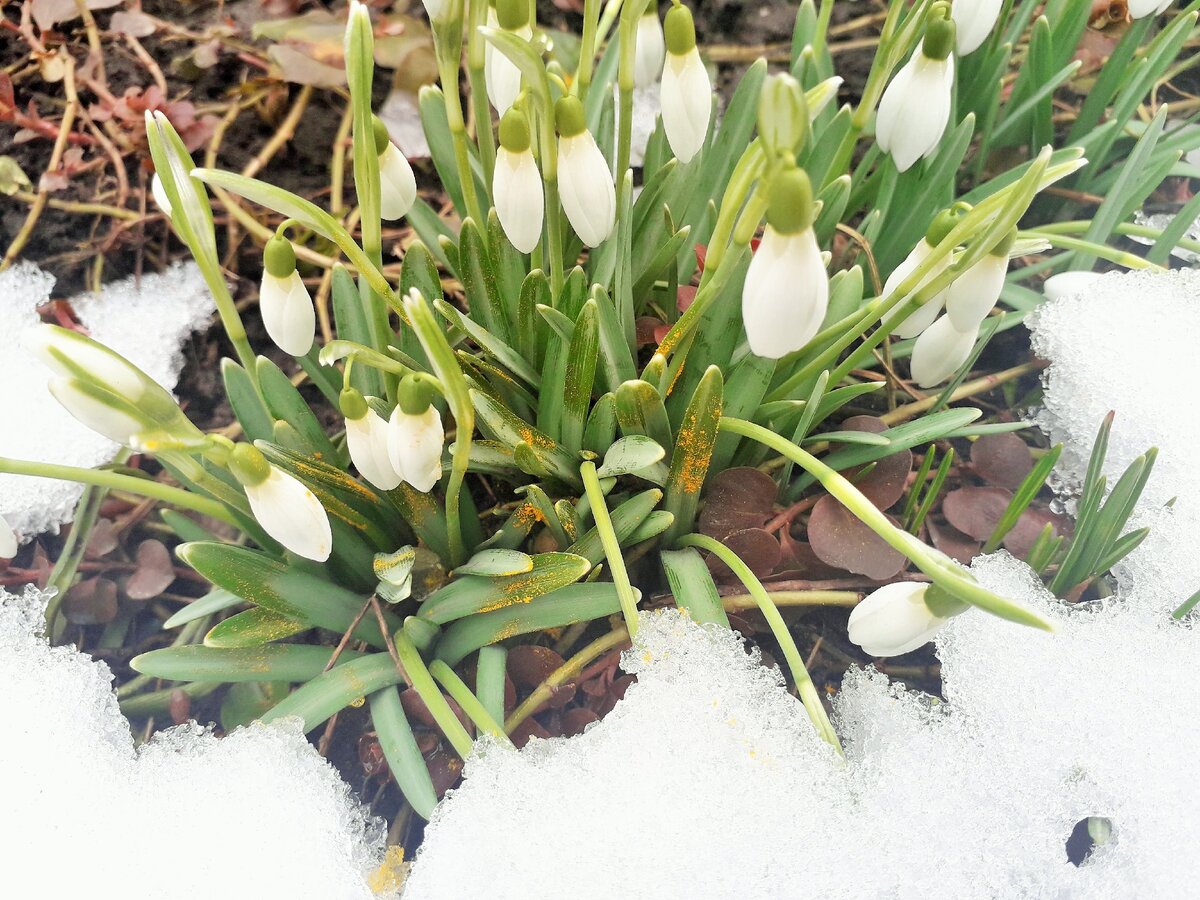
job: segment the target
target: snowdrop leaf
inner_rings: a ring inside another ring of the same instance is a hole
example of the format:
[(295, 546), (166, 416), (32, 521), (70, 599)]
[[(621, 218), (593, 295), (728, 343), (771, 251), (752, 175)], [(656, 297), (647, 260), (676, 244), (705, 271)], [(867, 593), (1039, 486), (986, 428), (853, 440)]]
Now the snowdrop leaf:
[(691, 529), (701, 490), (704, 485), (716, 440), (723, 404), (723, 379), (719, 367), (711, 366), (705, 373), (696, 388), (684, 413), (675, 443), (665, 494), (664, 507), (676, 519), (667, 533), (667, 542)]
[(269, 439), (273, 438), (274, 419), (263, 404), (261, 397), (248, 373), (236, 361), (225, 357), (221, 362), (221, 371), (226, 394), (235, 416), (248, 440)]
[(665, 457), (665, 449), (654, 440), (645, 435), (632, 435), (619, 439), (605, 454), (603, 463), (597, 470), (597, 475), (602, 478), (619, 476), (638, 472), (656, 464)]
[[(256, 648), (219, 649), (211, 646), (193, 645), (170, 647), (141, 654), (130, 661), (130, 666), (140, 673), (175, 681), (251, 682), (262, 681), (305, 682), (322, 673), (334, 652), (331, 647), (295, 644), (267, 644)], [(345, 649), (339, 657), (339, 664), (358, 658), (361, 654)]]
[(451, 574), (457, 577), (465, 575), (494, 576), (510, 576), (530, 572), (534, 567), (534, 558), (527, 554), (514, 550), (494, 549), (478, 552), (463, 565), (454, 570)]
[[(626, 500), (610, 511), (610, 517), (619, 545), (624, 546), (634, 543), (633, 536), (654, 512), (663, 495), (662, 491), (657, 489), (648, 489)], [(594, 566), (598, 565), (605, 557), (599, 532), (593, 527), (567, 548), (568, 552), (584, 557)]]
[(583, 430), (590, 405), (599, 349), (599, 341), (596, 300), (587, 300), (577, 319), (567, 351), (567, 364), (564, 388), (561, 434), (563, 443), (568, 451), (579, 451), (582, 447)]
[(304, 732), (311, 731), (339, 711), (365, 696), (400, 682), (403, 677), (389, 653), (373, 653), (348, 662), (316, 676), (264, 714), (260, 720), (267, 723), (294, 716), (302, 718)]
[[(536, 598), (579, 580), (592, 568), (591, 563), (586, 558), (570, 553), (551, 552), (533, 556), (528, 570), (505, 576), (484, 577), (479, 575), (465, 575), (434, 592), (422, 603), (418, 615), (424, 620), (440, 625), (465, 617), (514, 605), (526, 605)], [(490, 551), (505, 553), (512, 551)]]
[(660, 556), (676, 604), (687, 611), (692, 620), (701, 624), (715, 623), (729, 628), (729, 622), (712, 576), (700, 553), (691, 547), (679, 550), (663, 551)]
[(467, 334), (500, 363), (531, 386), (537, 389), (541, 382), (541, 378), (535, 370), (524, 361), (520, 354), (499, 337), (482, 326), (469, 316), (465, 316), (458, 310), (447, 302), (439, 300), (434, 303), (435, 308), (446, 320)]
[(313, 624), (305, 620), (287, 617), (261, 607), (256, 607), (239, 613), (220, 622), (207, 633), (204, 639), (205, 647), (226, 649), (245, 648), (258, 648), (271, 642), (285, 638), (309, 629)]

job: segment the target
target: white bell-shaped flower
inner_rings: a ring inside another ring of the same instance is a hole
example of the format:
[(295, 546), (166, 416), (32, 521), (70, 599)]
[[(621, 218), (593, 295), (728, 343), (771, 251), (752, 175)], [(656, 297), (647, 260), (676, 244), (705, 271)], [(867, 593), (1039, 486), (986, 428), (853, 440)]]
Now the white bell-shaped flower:
[[(498, 115), (503, 116), (513, 104), (520, 92), (522, 76), (519, 68), (503, 53), (492, 48), (493, 53), (485, 54), (485, 84), (490, 102)], [(533, 34), (529, 19), (530, 6), (527, 0), (499, 0), (496, 6), (496, 25), (504, 31), (526, 41), (530, 40)]]
[(964, 56), (973, 52), (981, 46), (991, 33), (996, 24), (1003, 4), (1003, 0), (954, 0), (951, 14), (957, 30), (956, 51), (959, 56)]
[(171, 203), (159, 174), (155, 172), (151, 179), (151, 193), (155, 202), (169, 220), (172, 216), (172, 208)]
[(1147, 16), (1160, 14), (1168, 8), (1174, 0), (1128, 0), (1128, 8), (1131, 17), (1136, 20)]
[(0, 558), (7, 559), (11, 559), (17, 555), (19, 544), (18, 538), (6, 519), (0, 516)]
[(285, 352), (297, 357), (305, 356), (313, 346), (316, 322), (315, 312), (311, 298), (295, 267), (295, 254), (289, 240), (277, 234), (268, 241), (264, 251), (264, 267), (259, 298), (260, 315), (271, 340)]
[(135, 409), (121, 398), (85, 380), (62, 376), (52, 376), (48, 382), (48, 389), (57, 402), (74, 418), (93, 431), (123, 446), (131, 446), (135, 436), (152, 428), (153, 424), (137, 415)]
[(502, 118), (499, 129), (500, 143), (496, 157), (492, 189), (493, 200), (501, 226), (512, 245), (521, 253), (531, 253), (541, 239), (544, 214), (544, 195), (542, 178), (532, 153), (528, 121), (524, 113), (517, 109), (510, 109)]
[[(939, 213), (930, 226), (925, 236), (887, 279), (881, 295), (885, 298), (891, 297), (901, 286), (930, 256), (938, 245), (947, 237), (954, 226), (960, 211), (957, 207)], [(903, 339), (915, 337), (926, 329), (943, 309), (946, 293), (944, 289), (929, 299), (896, 325), (891, 327), (891, 333)], [(920, 291), (945, 272), (951, 264), (951, 254), (946, 254), (932, 265), (909, 295)], [(885, 315), (884, 323), (890, 325), (900, 314), (907, 304), (903, 304)]]
[(259, 450), (248, 444), (238, 444), (231, 455), (230, 468), (244, 488), (254, 518), (267, 534), (296, 555), (319, 562), (327, 560), (332, 550), (332, 533), (327, 513), (313, 492), (295, 477), (268, 463)]
[(391, 490), (399, 485), (401, 478), (392, 465), (388, 446), (389, 434), (389, 423), (371, 408), (361, 394), (350, 387), (342, 391), (340, 406), (345, 419), (346, 440), (351, 459), (363, 477), (378, 490)]
[(388, 433), (388, 448), (392, 467), (404, 481), (420, 492), (427, 493), (436, 485), (442, 474), (441, 458), (445, 436), (440, 414), (432, 402), (432, 390), (426, 381), (409, 376), (402, 381), (398, 395), (398, 402), (390, 417)]
[(802, 169), (791, 169), (777, 177), (771, 185), (772, 201), (767, 215), (768, 223), (748, 270), (743, 288), (742, 315), (751, 351), (759, 356), (776, 359), (803, 348), (819, 330), (828, 308), (829, 284), (824, 261), (813, 230), (811, 184)]
[(1015, 233), (1003, 241), (956, 279), (945, 291), (946, 310), (955, 327), (962, 332), (975, 330), (996, 304), (1004, 287), (1008, 269), (1008, 252), (1015, 237)]
[(963, 605), (947, 602), (940, 616), (929, 605), (926, 598), (935, 588), (926, 584), (907, 582), (897, 582), (877, 589), (861, 601), (851, 612), (848, 624), (848, 637), (872, 657), (893, 657), (908, 653), (929, 642), (950, 617), (964, 609)]
[(637, 22), (635, 49), (634, 72), (635, 86), (639, 88), (649, 87), (657, 81), (663, 72), (666, 50), (663, 28), (657, 12), (657, 4), (652, 4)]
[(423, 5), (427, 13), (430, 22), (438, 22), (446, 18), (451, 11), (452, 4), (451, 0), (422, 0)]
[(416, 200), (417, 192), (414, 172), (406, 157), (391, 140), (383, 123), (375, 116), (375, 143), (378, 156), (378, 165), (380, 181), (380, 217), (388, 221), (400, 219), (408, 214)]
[(904, 172), (920, 159), (935, 153), (949, 123), (954, 79), (954, 59), (951, 51), (954, 43), (954, 24), (951, 20), (936, 18), (928, 25), (924, 41), (888, 86), (879, 105), (876, 123), (876, 139), (881, 149), (892, 154), (897, 170)]
[(561, 205), (573, 229), (587, 247), (596, 248), (611, 235), (615, 222), (616, 205), (615, 186), (609, 165), (586, 126), (583, 106), (575, 96), (565, 96), (556, 103), (556, 118), (560, 137), (558, 143), (558, 182)]
[(1101, 273), (1078, 271), (1069, 271), (1052, 276), (1045, 281), (1042, 287), (1043, 293), (1048, 300), (1054, 301), (1065, 297), (1076, 296), (1088, 290), (1104, 277)]
[(666, 59), (662, 74), (661, 93), (661, 115), (667, 139), (673, 153), (684, 164), (690, 162), (704, 145), (708, 132), (712, 109), (712, 87), (711, 80), (696, 47), (695, 30), (691, 12), (685, 5), (675, 5), (666, 14), (665, 31)]
[(978, 334), (978, 324), (965, 331), (959, 331), (948, 314), (935, 321), (919, 335), (913, 347), (911, 362), (912, 377), (921, 388), (929, 388), (947, 381), (963, 366), (971, 352)]

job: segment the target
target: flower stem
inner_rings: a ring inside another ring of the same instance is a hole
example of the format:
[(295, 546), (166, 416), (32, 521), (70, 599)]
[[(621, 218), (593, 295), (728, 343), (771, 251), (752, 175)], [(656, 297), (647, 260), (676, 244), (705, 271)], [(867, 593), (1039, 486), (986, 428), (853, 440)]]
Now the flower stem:
[(461, 2), (456, 13), (432, 25), (437, 62), (448, 123), (454, 144), (456, 165), (466, 206), (466, 213), (482, 227), (486, 227), (486, 221), (475, 188), (474, 176), (471, 169), (467, 135), (464, 123), (459, 81), (462, 29)]
[(636, 636), (638, 622), (637, 601), (629, 578), (624, 559), (606, 504), (594, 463), (588, 460), (581, 465), (580, 472), (595, 523), (605, 554), (630, 636)]
[(477, 732), (489, 734), (508, 746), (513, 746), (503, 728), (487, 710), (476, 696), (455, 672), (443, 660), (434, 660), (429, 667), (430, 674), (441, 684), (467, 715), (475, 725)]

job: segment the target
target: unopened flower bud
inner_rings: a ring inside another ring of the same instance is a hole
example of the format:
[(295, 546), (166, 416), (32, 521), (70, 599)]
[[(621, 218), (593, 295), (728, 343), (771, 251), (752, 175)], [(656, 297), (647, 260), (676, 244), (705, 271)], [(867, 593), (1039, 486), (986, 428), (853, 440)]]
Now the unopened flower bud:
[(809, 128), (809, 113), (804, 91), (796, 79), (784, 72), (767, 79), (759, 98), (757, 123), (759, 135), (768, 154), (794, 158), (806, 141)]
[(672, 151), (682, 164), (690, 162), (703, 146), (708, 133), (712, 110), (712, 83), (696, 46), (695, 29), (691, 11), (680, 3), (669, 10), (665, 20), (665, 41), (667, 54), (662, 76), (661, 101), (663, 127)]

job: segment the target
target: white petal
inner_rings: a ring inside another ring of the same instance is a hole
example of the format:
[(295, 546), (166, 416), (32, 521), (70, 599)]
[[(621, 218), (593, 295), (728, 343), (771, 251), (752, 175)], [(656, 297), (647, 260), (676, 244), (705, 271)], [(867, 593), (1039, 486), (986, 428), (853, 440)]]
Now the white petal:
[(961, 57), (971, 53), (984, 43), (994, 27), (999, 16), (1003, 0), (957, 0), (952, 7), (952, 17), (956, 26), (956, 51)]
[(0, 558), (11, 559), (17, 555), (19, 544), (16, 534), (3, 517), (0, 517)]
[(1098, 273), (1077, 271), (1075, 272), (1066, 272), (1050, 277), (1043, 285), (1043, 292), (1047, 299), (1052, 301), (1067, 297), (1081, 295), (1104, 276)]
[[(485, 55), (485, 82), (489, 100), (498, 115), (502, 116), (512, 106), (520, 92), (522, 76), (519, 68), (503, 52), (492, 52), (490, 57)], [(528, 26), (510, 33), (527, 41), (532, 37), (532, 30)]]
[(615, 222), (615, 187), (608, 164), (591, 134), (586, 131), (578, 135), (560, 139), (558, 151), (558, 175), (561, 204), (572, 227), (585, 245), (591, 248), (597, 247), (610, 236)]
[(152, 176), (151, 183), (151, 191), (153, 198), (161, 211), (165, 213), (168, 218), (172, 218), (172, 207), (164, 186), (160, 177), (157, 172)]
[(876, 590), (857, 605), (851, 612), (848, 623), (849, 639), (870, 655), (878, 657), (898, 656), (916, 649), (929, 641), (946, 620), (933, 615), (923, 600), (926, 585), (898, 582)]
[(393, 467), (401, 476), (403, 480), (420, 492), (430, 492), (442, 475), (441, 457), (444, 440), (444, 432), (440, 416), (436, 408), (431, 405), (424, 413), (417, 415), (405, 414), (398, 405), (393, 411), (389, 425), (388, 440), (389, 453)]
[(500, 146), (497, 152), (493, 183), (493, 199), (499, 220), (510, 242), (520, 253), (531, 253), (541, 238), (544, 212), (543, 182), (531, 151), (514, 153)]
[(940, 318), (922, 332), (914, 345), (911, 361), (912, 378), (923, 388), (929, 388), (946, 381), (963, 366), (971, 352), (978, 334), (976, 326), (965, 332), (958, 330), (948, 315)]
[(110, 405), (102, 401), (84, 389), (78, 380), (69, 377), (53, 376), (48, 380), (48, 388), (51, 394), (68, 413), (91, 430), (117, 443), (127, 446), (131, 444), (133, 436), (146, 430), (147, 424), (119, 407), (124, 405), (122, 399), (112, 395)]
[(445, 17), (449, 10), (450, 0), (422, 0), (428, 16), (431, 22), (440, 20)]
[(899, 171), (906, 171), (919, 159), (935, 151), (948, 125), (951, 110), (953, 77), (953, 56), (943, 61), (928, 59), (919, 49), (888, 86), (880, 103), (876, 125), (876, 134), (880, 147), (891, 154)]
[(829, 290), (828, 278), (818, 245), (811, 229), (794, 235), (781, 235), (769, 226), (751, 262), (745, 281), (742, 302), (743, 322), (752, 352), (765, 358), (778, 359), (805, 346), (818, 331), (827, 311)]
[(346, 431), (347, 445), (352, 461), (366, 480), (379, 490), (391, 490), (399, 485), (401, 478), (392, 466), (388, 446), (388, 423), (372, 410), (368, 409), (366, 416), (357, 420), (346, 419)]
[(389, 142), (387, 147), (379, 157), (379, 167), (381, 187), (381, 218), (390, 221), (398, 219), (408, 214), (416, 200), (416, 185), (414, 173), (407, 159), (395, 145)]
[(1130, 15), (1133, 19), (1137, 19), (1158, 13), (1161, 0), (1128, 0), (1128, 7)]
[(141, 399), (147, 388), (148, 376), (114, 351), (84, 335), (57, 326), (42, 324), (26, 330), (21, 337), (22, 346), (56, 374), (70, 378), (86, 376), (106, 389), (134, 403)]
[(683, 57), (668, 53), (662, 76), (661, 101), (663, 126), (673, 153), (684, 164), (690, 162), (703, 146), (708, 130), (712, 106), (712, 84), (696, 47)]
[(313, 303), (298, 273), (294, 271), (285, 278), (278, 278), (264, 271), (259, 300), (260, 313), (268, 334), (276, 345), (285, 352), (298, 357), (306, 355), (313, 345), (316, 324)]
[[(897, 326), (891, 329), (892, 333), (899, 337), (907, 339), (918, 335), (930, 325), (941, 310), (945, 299), (945, 292), (941, 292), (909, 315)], [(923, 238), (908, 256), (893, 272), (886, 282), (882, 296), (886, 298), (892, 295), (900, 286), (930, 254), (934, 248)], [(948, 258), (944, 258), (922, 279), (913, 293), (919, 290), (945, 271), (950, 263)], [(884, 320), (888, 324), (898, 317), (902, 305), (888, 314)]]
[(331, 528), (326, 511), (310, 489), (291, 475), (271, 465), (267, 480), (256, 486), (247, 486), (245, 490), (254, 517), (266, 532), (288, 550), (305, 558), (320, 562), (328, 559), (332, 546)]
[(946, 292), (946, 310), (958, 331), (968, 331), (976, 329), (995, 305), (1004, 286), (1008, 265), (1007, 256), (998, 257), (988, 254), (952, 283)]
[(662, 24), (655, 9), (639, 19), (636, 32), (636, 43), (634, 69), (635, 87), (642, 88), (651, 86), (662, 74), (665, 58), (665, 40)]

